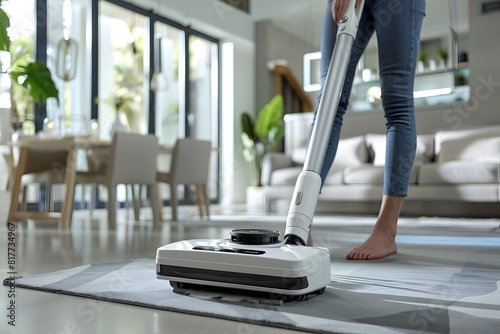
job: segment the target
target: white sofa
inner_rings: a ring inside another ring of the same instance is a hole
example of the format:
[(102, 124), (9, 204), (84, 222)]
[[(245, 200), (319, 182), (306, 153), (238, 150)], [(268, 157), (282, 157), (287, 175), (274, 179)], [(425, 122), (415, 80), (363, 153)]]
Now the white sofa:
[[(416, 159), (412, 172), (409, 193), (401, 214), (411, 216), (487, 217), (500, 217), (500, 126), (490, 126), (481, 128), (437, 131), (431, 134), (418, 134)], [(318, 201), (317, 212), (324, 212), (362, 214), (377, 214), (382, 195), (383, 171), (385, 152), (385, 134), (365, 134), (349, 138), (341, 138), (336, 159), (323, 187)], [(290, 114), (285, 116), (285, 153), (268, 153), (264, 159), (262, 175), (263, 191), (269, 210), (286, 210), (291, 199), (297, 177), (302, 169), (310, 126), (313, 116), (311, 112), (303, 114)]]

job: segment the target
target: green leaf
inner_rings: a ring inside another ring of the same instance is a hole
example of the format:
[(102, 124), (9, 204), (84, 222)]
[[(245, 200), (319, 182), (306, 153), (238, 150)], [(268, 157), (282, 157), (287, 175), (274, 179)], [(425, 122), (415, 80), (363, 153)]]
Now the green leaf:
[(256, 120), (255, 125), (255, 132), (257, 136), (266, 140), (269, 138), (269, 134), (274, 127), (278, 126), (282, 119), (283, 115), (283, 110), (284, 104), (282, 95), (276, 95), (269, 103), (265, 105), (259, 113)]
[(55, 98), (59, 102), (59, 96), (57, 88), (52, 80), (50, 71), (47, 67), (44, 62), (39, 61), (23, 66), (19, 66), (16, 70), (11, 73), (14, 82), (19, 82), (19, 77), (25, 77), (25, 81), (20, 84), (29, 91), (29, 93), (37, 104), (45, 103), (48, 98)]
[(269, 135), (269, 139), (268, 139), (270, 143), (275, 143), (281, 139), (283, 137), (284, 133), (284, 126), (283, 122), (279, 122), (270, 132)]
[(255, 139), (254, 124), (252, 118), (249, 113), (245, 112), (241, 115), (241, 123), (242, 133), (246, 134), (251, 140)]
[(10, 49), (10, 39), (8, 35), (7, 30), (10, 26), (10, 20), (4, 10), (0, 8), (0, 51), (7, 51), (7, 53)]

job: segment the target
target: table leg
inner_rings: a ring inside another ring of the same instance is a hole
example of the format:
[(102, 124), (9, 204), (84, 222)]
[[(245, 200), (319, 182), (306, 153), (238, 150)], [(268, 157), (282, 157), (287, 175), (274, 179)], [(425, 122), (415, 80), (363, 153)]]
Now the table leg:
[(76, 177), (76, 149), (72, 147), (68, 152), (66, 167), (65, 186), (65, 192), (64, 201), (62, 205), (61, 212), (62, 214), (60, 228), (65, 229), (69, 228), (71, 223), (73, 206), (74, 196)]
[(28, 149), (24, 147), (20, 149), (19, 159), (17, 167), (12, 169), (12, 171), (14, 174), (11, 179), (13, 181), (11, 187), (11, 200), (9, 213), (8, 222), (12, 223), (15, 222), (15, 214), (18, 210), (20, 189), (21, 187), (21, 181), (26, 164)]

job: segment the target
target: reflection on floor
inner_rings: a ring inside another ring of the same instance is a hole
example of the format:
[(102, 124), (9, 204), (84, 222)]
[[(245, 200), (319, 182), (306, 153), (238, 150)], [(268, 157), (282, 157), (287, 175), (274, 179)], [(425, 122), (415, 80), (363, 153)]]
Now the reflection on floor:
[[(153, 258), (158, 247), (174, 241), (195, 238), (225, 238), (233, 228), (253, 227), (275, 229), (283, 233), (285, 222), (283, 215), (253, 214), (236, 209), (226, 210), (213, 207), (211, 220), (199, 220), (195, 207), (180, 207), (180, 222), (165, 222), (154, 228), (146, 211), (139, 222), (133, 221), (133, 214), (125, 209), (119, 212), (117, 229), (109, 232), (105, 223), (106, 211), (95, 210), (91, 220), (87, 211), (75, 211), (72, 227), (67, 231), (59, 230), (55, 223), (24, 222), (16, 224), (16, 252), (13, 270), (19, 275), (26, 275), (65, 269), (91, 263), (109, 262), (148, 257)], [(16, 308), (16, 327), (9, 326), (5, 316), (1, 316), (0, 333), (211, 333), (286, 333), (290, 331), (280, 329), (209, 318), (102, 302), (97, 303), (91, 300), (23, 289), (15, 290), (15, 298), (6, 298), (9, 292), (7, 287), (2, 287), (0, 302), (0, 309), (6, 310), (10, 300), (14, 300)], [(455, 242), (486, 242), (483, 238), (485, 231), (492, 233), (496, 243), (500, 235), (500, 219), (473, 220), (413, 218), (400, 220), (398, 243), (406, 252), (430, 242), (447, 242), (446, 237)], [(371, 230), (375, 217), (331, 216), (320, 216), (315, 219), (313, 238), (316, 245), (328, 247), (332, 254), (332, 259), (344, 257), (350, 249), (364, 240)], [(3, 225), (0, 229), (0, 274), (5, 278), (11, 270), (8, 266), (8, 231)], [(426, 233), (430, 229), (442, 232), (437, 239)], [(167, 210), (164, 217), (170, 217)]]

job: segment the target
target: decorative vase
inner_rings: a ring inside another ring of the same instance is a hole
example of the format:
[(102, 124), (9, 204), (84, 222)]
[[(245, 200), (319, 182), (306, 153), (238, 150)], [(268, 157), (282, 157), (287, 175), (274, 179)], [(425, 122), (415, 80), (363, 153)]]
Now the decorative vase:
[(121, 111), (117, 111), (116, 115), (115, 120), (112, 124), (109, 131), (111, 137), (113, 137), (113, 134), (117, 132), (130, 132), (130, 127), (128, 123), (126, 115), (122, 112)]
[(423, 61), (418, 61), (417, 64), (417, 71), (420, 73), (424, 72), (424, 68), (425, 66)]

